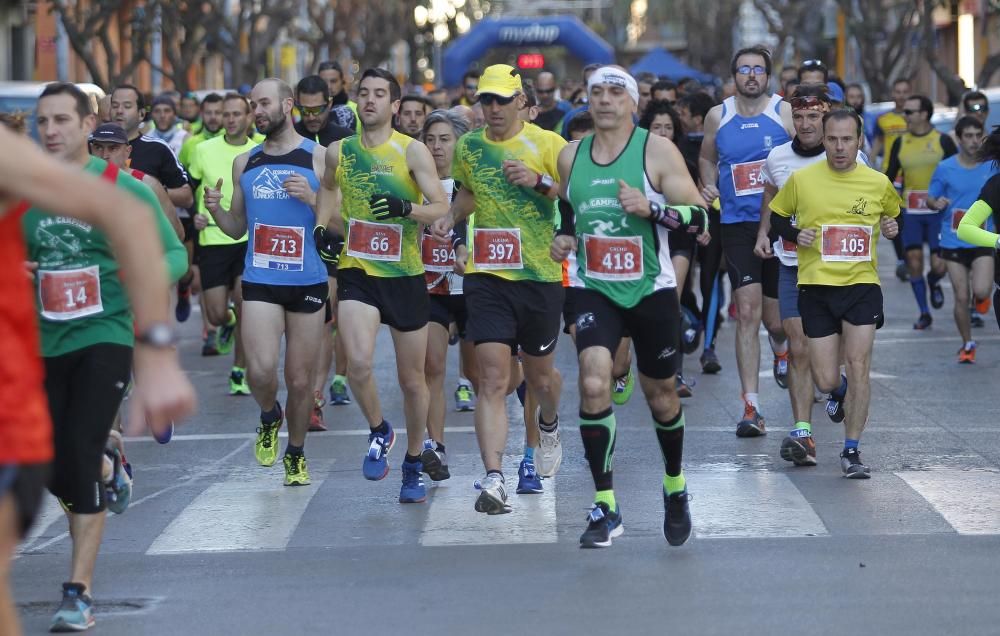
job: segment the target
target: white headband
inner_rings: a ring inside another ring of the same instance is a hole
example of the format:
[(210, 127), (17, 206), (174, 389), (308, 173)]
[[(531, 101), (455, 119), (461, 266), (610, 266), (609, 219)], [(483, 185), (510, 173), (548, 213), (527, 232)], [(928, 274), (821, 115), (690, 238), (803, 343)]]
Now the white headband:
[(609, 66), (605, 66), (596, 70), (590, 77), (588, 81), (588, 96), (594, 86), (598, 84), (605, 84), (623, 87), (629, 94), (637, 105), (639, 101), (639, 94), (637, 82), (630, 74), (618, 68)]

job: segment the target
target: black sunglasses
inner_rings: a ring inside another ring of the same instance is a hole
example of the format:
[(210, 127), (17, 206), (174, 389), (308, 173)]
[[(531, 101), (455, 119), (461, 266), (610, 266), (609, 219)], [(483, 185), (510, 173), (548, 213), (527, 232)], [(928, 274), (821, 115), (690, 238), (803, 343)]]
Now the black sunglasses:
[(495, 103), (504, 106), (511, 104), (515, 100), (516, 95), (505, 97), (489, 93), (481, 94), (478, 100), (485, 106), (489, 106)]
[(816, 59), (805, 60), (801, 65), (801, 68), (807, 69), (812, 68), (818, 68), (825, 69), (826, 67), (823, 61)]

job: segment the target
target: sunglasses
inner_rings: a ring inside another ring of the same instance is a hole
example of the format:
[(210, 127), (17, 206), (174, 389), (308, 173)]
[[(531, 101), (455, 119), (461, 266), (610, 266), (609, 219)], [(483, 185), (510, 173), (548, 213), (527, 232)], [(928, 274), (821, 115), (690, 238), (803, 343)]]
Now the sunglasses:
[(490, 106), (495, 103), (504, 106), (511, 104), (517, 95), (513, 95), (508, 97), (504, 97), (494, 94), (487, 93), (480, 95), (479, 100), (484, 106)]
[(967, 106), (967, 111), (972, 112), (988, 111), (988, 105), (979, 103), (975, 104), (971, 104)]
[(303, 116), (317, 117), (325, 113), (329, 106), (326, 104), (318, 106), (308, 107), (297, 104), (297, 108)]
[(736, 69), (738, 74), (743, 75), (766, 75), (766, 68), (762, 66), (758, 65), (752, 66), (747, 65), (743, 65)]
[(801, 65), (801, 69), (802, 68), (808, 69), (815, 68), (825, 69), (826, 66), (823, 61), (816, 59), (805, 60)]

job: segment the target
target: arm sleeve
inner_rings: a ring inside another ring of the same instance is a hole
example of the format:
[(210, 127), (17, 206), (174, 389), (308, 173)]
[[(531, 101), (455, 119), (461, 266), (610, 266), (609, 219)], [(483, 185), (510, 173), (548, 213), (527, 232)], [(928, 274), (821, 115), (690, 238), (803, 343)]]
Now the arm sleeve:
[(467, 245), (468, 227), (468, 220), (463, 220), (457, 224), (453, 229), (453, 234), (452, 245), (453, 249), (457, 249), (458, 247)]
[(177, 159), (166, 145), (162, 145), (161, 174), (152, 176), (159, 178), (164, 187), (170, 189), (178, 188), (188, 184), (188, 179), (186, 174)]
[(992, 207), (981, 199), (977, 199), (961, 220), (956, 234), (960, 240), (981, 247), (997, 247), (1000, 240), (1000, 234), (991, 232), (981, 227), (993, 212)]
[(894, 183), (901, 169), (899, 155), (901, 147), (902, 137), (898, 137), (893, 143), (890, 154), (886, 175), (889, 179), (890, 182)]
[(943, 158), (947, 158), (956, 154), (958, 151), (956, 144), (950, 135), (941, 134), (940, 141), (943, 153)]
[(575, 236), (575, 213), (571, 204), (560, 197), (558, 201), (559, 219), (559, 227), (556, 233), (558, 235)]
[(797, 228), (792, 225), (790, 218), (779, 214), (773, 214), (771, 218), (771, 233), (792, 242), (796, 242), (799, 232)]

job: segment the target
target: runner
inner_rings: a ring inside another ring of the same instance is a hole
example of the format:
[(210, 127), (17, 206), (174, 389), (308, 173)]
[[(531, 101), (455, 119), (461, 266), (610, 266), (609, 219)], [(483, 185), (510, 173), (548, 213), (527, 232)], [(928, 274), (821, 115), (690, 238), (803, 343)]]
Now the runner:
[(317, 73), (328, 85), (329, 93), (331, 97), (331, 119), (339, 126), (354, 130), (360, 134), (361, 130), (361, 123), (358, 117), (358, 111), (357, 104), (349, 99), (348, 92), (348, 80), (340, 64), (335, 61), (324, 61), (318, 66)]
[(418, 138), (422, 131), (424, 122), (428, 114), (434, 109), (428, 98), (422, 95), (414, 94), (408, 94), (401, 97), (399, 112), (397, 116), (398, 123), (397, 130), (408, 136)]
[[(595, 134), (563, 149), (558, 156), (561, 225), (551, 247), (552, 260), (563, 261), (571, 251), (576, 250), (577, 278), (584, 287), (577, 290), (576, 344), (579, 358), (580, 431), (596, 489), (595, 501), (579, 543), (585, 548), (606, 547), (625, 530), (612, 486), (616, 423), (611, 401), (612, 356), (626, 330), (634, 338), (641, 386), (649, 406), (665, 467), (662, 489), (665, 509), (663, 533), (670, 545), (683, 545), (692, 531), (686, 483), (682, 468), (684, 417), (674, 381), (677, 372), (680, 313), (676, 282), (667, 244), (668, 230), (703, 235), (709, 219), (703, 207), (667, 207), (667, 202), (686, 203), (701, 202), (700, 192), (686, 170), (681, 153), (667, 140), (631, 123), (640, 98), (636, 81), (621, 68), (609, 66), (598, 69), (588, 81), (589, 103), (596, 127)], [(646, 110), (658, 108), (655, 101)]]
[[(844, 395), (851, 386), (846, 406), (845, 441), (840, 463), (846, 478), (869, 479), (871, 469), (861, 462), (858, 444), (867, 422), (870, 399), (870, 368), (875, 332), (883, 320), (883, 303), (877, 267), (877, 244), (880, 231), (889, 239), (896, 235), (900, 201), (893, 185), (881, 173), (857, 162), (863, 135), (863, 122), (852, 110), (835, 110), (824, 115), (824, 144), (826, 159), (793, 172), (771, 202), (771, 224), (781, 237), (798, 245), (798, 306), (808, 345), (812, 375), (821, 391)], [(841, 349), (846, 360), (847, 377), (840, 376)]]
[[(983, 229), (982, 225), (991, 217), (994, 229), (1000, 227), (1000, 176), (995, 175), (983, 186), (977, 199), (960, 222), (957, 234), (959, 239), (980, 247), (991, 247), (1000, 252), (1000, 234)], [(996, 129), (985, 138), (977, 156), (980, 162), (989, 162), (996, 168), (1000, 167), (1000, 130)], [(1000, 326), (1000, 264), (994, 269), (994, 285), (993, 304), (998, 326)]]
[[(468, 360), (466, 367), (471, 368), (475, 365), (473, 344), (465, 339), (467, 316), (463, 293), (463, 278), (455, 270), (455, 254), (459, 241), (458, 232), (449, 243), (439, 243), (426, 231), (421, 239), (421, 251), (429, 300), (428, 344), (425, 365), (425, 376), (429, 393), (427, 436), (421, 458), (426, 473), (436, 482), (450, 477), (444, 440), (446, 402), (444, 385), (451, 325), (454, 324), (459, 340), (461, 360)], [(455, 181), (450, 177), (456, 141), (468, 131), (468, 122), (457, 114), (443, 110), (434, 110), (425, 119), (420, 137), (430, 152), (447, 199), (452, 199)], [(464, 389), (471, 393), (471, 386)], [(465, 387), (460, 383), (458, 391)]]
[[(283, 459), (286, 486), (309, 485), (310, 479), (303, 450), (313, 401), (312, 388), (316, 363), (315, 343), (321, 338), (327, 285), (326, 274), (310, 228), (317, 226), (316, 193), (324, 167), (323, 148), (295, 133), (291, 114), (295, 101), (290, 87), (280, 79), (268, 78), (256, 84), (249, 97), (256, 127), (267, 139), (239, 156), (232, 162), (231, 179), (217, 178), (214, 185), (204, 187), (204, 204), (221, 231), (234, 240), (251, 231), (243, 270), (241, 331), (243, 335), (249, 388), (261, 411), (255, 451), (256, 460), (263, 466), (273, 466), (278, 454), (278, 432), (284, 420), (288, 423), (288, 441)], [(284, 377), (288, 393), (284, 412), (277, 400), (280, 349), (283, 334), (285, 338)], [(233, 188), (230, 208), (222, 207), (223, 190), (227, 182), (240, 185)]]
[[(871, 152), (871, 158), (873, 163), (881, 156), (881, 171), (885, 173), (888, 169), (891, 149), (897, 139), (907, 131), (908, 124), (903, 112), (907, 98), (912, 94), (910, 80), (903, 78), (894, 80), (892, 87), (893, 110), (882, 114), (876, 119), (874, 137)], [(902, 282), (906, 282), (910, 279), (905, 257), (902, 232), (892, 241), (897, 259), (896, 276)], [(904, 226), (903, 219), (899, 218), (900, 228)]]
[[(789, 99), (796, 134), (793, 140), (770, 151), (762, 172), (765, 184), (761, 213), (761, 221), (755, 253), (762, 258), (777, 258), (780, 263), (779, 288), (779, 303), (783, 328), (789, 339), (790, 347), (790, 359), (788, 383), (792, 414), (795, 420), (793, 431), (781, 442), (781, 457), (800, 466), (816, 466), (815, 443), (811, 435), (811, 416), (814, 399), (814, 388), (810, 366), (808, 340), (804, 332), (798, 306), (798, 261), (795, 243), (780, 238), (772, 243), (770, 202), (787, 181), (791, 174), (807, 166), (826, 160), (823, 133), (823, 116), (832, 108), (824, 85), (800, 85)], [(842, 421), (842, 409), (834, 409), (835, 421)], [(839, 407), (844, 397), (838, 393), (835, 406)], [(864, 156), (859, 153), (857, 160), (864, 164)]]
[(511, 357), (520, 348), (527, 389), (540, 405), (536, 421), (540, 430), (539, 476), (554, 476), (563, 458), (558, 426), (558, 408), (562, 379), (552, 364), (564, 299), (560, 266), (547, 257), (546, 246), (555, 225), (553, 200), (558, 192), (556, 159), (565, 142), (560, 136), (517, 118), (526, 102), (520, 75), (511, 66), (499, 64), (488, 67), (480, 78), (477, 95), (486, 117), (486, 127), (464, 135), (456, 146), (452, 175), (460, 186), (448, 215), (434, 224), (433, 231), (438, 240), (445, 240), (454, 226), (475, 212), (473, 227), (469, 227), (469, 264), (464, 283), (468, 312), (467, 337), (475, 343), (479, 382), (475, 425), (486, 476), (479, 481), (480, 491), (474, 509), (490, 514), (510, 512), (501, 464), (509, 428), (505, 403), (511, 370)]
[[(931, 326), (932, 318), (927, 300), (928, 287), (931, 293), (931, 305), (936, 309), (943, 307), (945, 297), (939, 282), (946, 274), (946, 266), (940, 255), (940, 236), (941, 214), (927, 205), (928, 186), (935, 169), (941, 161), (958, 152), (952, 137), (936, 131), (930, 122), (934, 108), (930, 99), (922, 95), (914, 95), (906, 98), (903, 113), (907, 122), (907, 131), (894, 141), (891, 147), (886, 175), (893, 183), (901, 174), (905, 208), (902, 225), (903, 242), (911, 284), (920, 313), (913, 329), (924, 330)], [(931, 267), (925, 282), (924, 275), (924, 243), (929, 247)]]
[[(930, 184), (928, 202), (931, 207), (942, 212), (941, 238), (942, 256), (945, 260), (954, 292), (954, 315), (963, 344), (958, 353), (958, 362), (970, 364), (976, 360), (976, 343), (972, 340), (969, 291), (971, 282), (972, 298), (979, 314), (989, 311), (990, 277), (995, 268), (994, 249), (981, 244), (975, 245), (958, 237), (963, 219), (977, 199), (977, 195), (997, 172), (997, 166), (989, 160), (979, 161), (978, 156), (984, 144), (984, 128), (979, 119), (964, 115), (956, 124), (955, 134), (958, 140), (959, 154), (941, 162), (935, 171)], [(987, 233), (995, 228), (991, 218), (984, 218), (985, 223), (980, 224), (980, 229)]]
[(151, 104), (151, 119), (153, 123), (148, 134), (165, 142), (174, 154), (178, 157), (184, 142), (191, 135), (178, 121), (175, 102), (169, 95), (163, 94), (156, 97)]
[[(180, 373), (172, 346), (175, 337), (167, 321), (167, 282), (177, 280), (187, 267), (184, 250), (165, 217), (158, 210), (159, 204), (149, 189), (116, 167), (88, 154), (87, 140), (96, 123), (87, 96), (73, 84), (49, 84), (39, 97), (36, 114), (39, 135), (46, 150), (58, 159), (112, 183), (124, 193), (101, 203), (115, 212), (114, 217), (93, 215), (83, 222), (30, 208), (21, 220), (27, 251), (23, 258), (33, 270), (45, 371), (45, 386), (53, 423), (55, 454), (49, 488), (67, 511), (73, 544), (71, 577), (63, 586), (63, 601), (52, 620), (52, 631), (83, 630), (93, 625), (92, 602), (88, 595), (103, 531), (107, 504), (101, 472), (105, 443), (131, 375), (135, 332), (141, 345), (135, 352), (137, 386), (149, 388), (149, 363), (163, 364), (176, 405), (193, 403), (193, 392)], [(114, 225), (115, 243), (88, 222), (98, 218)], [(121, 283), (150, 297), (135, 296), (135, 324)], [(160, 238), (156, 242), (146, 224), (127, 213), (154, 218)], [(140, 406), (150, 398), (139, 388), (134, 399)], [(170, 423), (155, 421), (154, 433), (159, 433)], [(129, 203), (127, 194), (139, 199), (142, 204)], [(119, 267), (114, 254), (119, 254), (125, 267)], [(166, 247), (165, 259), (156, 257), (162, 250)], [(73, 195), (88, 198), (82, 191)]]
[(311, 75), (300, 80), (296, 86), (296, 107), (301, 116), (301, 121), (295, 125), (296, 132), (304, 137), (313, 139), (322, 146), (327, 147), (332, 143), (356, 133), (354, 129), (338, 125), (332, 116), (332, 100), (328, 83), (318, 75)]
[(420, 473), (435, 467), (422, 465), (423, 437), (428, 425), (428, 390), (424, 373), (427, 346), (428, 298), (420, 252), (419, 225), (433, 222), (446, 212), (447, 199), (436, 172), (434, 159), (423, 144), (392, 129), (392, 120), (399, 107), (400, 87), (394, 76), (379, 67), (363, 72), (358, 91), (358, 109), (364, 132), (331, 145), (327, 150), (319, 213), (346, 239), (338, 269), (339, 319), (351, 388), (370, 429), (369, 446), (363, 462), (363, 475), (370, 480), (381, 480), (389, 473), (387, 455), (395, 442), (395, 432), (383, 415), (373, 373), (376, 339), (381, 322), (391, 327), (406, 421), (407, 449), (402, 466), (401, 504), (426, 501), (426, 490)]
[(233, 366), (229, 374), (229, 395), (250, 395), (251, 391), (246, 379), (246, 359), (244, 339), (237, 325), (242, 312), (242, 300), (241, 285), (248, 244), (246, 234), (235, 239), (231, 238), (213, 220), (207, 205), (206, 190), (221, 179), (223, 183), (221, 207), (226, 210), (230, 207), (234, 186), (231, 178), (234, 160), (259, 144), (245, 134), (252, 119), (248, 100), (237, 93), (227, 93), (223, 100), (223, 134), (199, 143), (191, 149), (188, 170), (197, 187), (196, 197), (197, 213), (193, 219), (198, 233), (198, 260), (202, 293), (202, 306), (210, 327), (218, 329), (217, 349), (222, 356), (234, 351)]
[(744, 402), (743, 418), (737, 423), (736, 434), (741, 437), (755, 437), (767, 433), (758, 394), (760, 355), (759, 330), (762, 320), (769, 333), (774, 357), (773, 369), (776, 382), (783, 388), (787, 387), (787, 342), (781, 327), (777, 301), (778, 273), (777, 260), (760, 260), (754, 253), (759, 221), (763, 184), (760, 171), (771, 149), (788, 141), (793, 133), (790, 106), (777, 95), (768, 96), (766, 88), (771, 71), (770, 53), (762, 47), (751, 47), (737, 52), (732, 61), (731, 69), (738, 93), (710, 111), (706, 119), (700, 162), (704, 199), (709, 206), (717, 197), (721, 199), (722, 244), (737, 310), (736, 356)]

